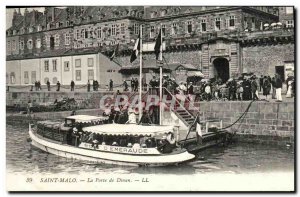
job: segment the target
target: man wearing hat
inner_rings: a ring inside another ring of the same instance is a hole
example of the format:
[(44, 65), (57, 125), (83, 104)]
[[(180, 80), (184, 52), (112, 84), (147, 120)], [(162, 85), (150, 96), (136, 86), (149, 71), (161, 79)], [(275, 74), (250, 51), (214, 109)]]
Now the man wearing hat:
[(256, 93), (257, 93), (258, 87), (258, 85), (256, 81), (256, 77), (254, 74), (251, 78), (251, 85), (252, 99), (255, 100), (259, 100), (259, 99)]

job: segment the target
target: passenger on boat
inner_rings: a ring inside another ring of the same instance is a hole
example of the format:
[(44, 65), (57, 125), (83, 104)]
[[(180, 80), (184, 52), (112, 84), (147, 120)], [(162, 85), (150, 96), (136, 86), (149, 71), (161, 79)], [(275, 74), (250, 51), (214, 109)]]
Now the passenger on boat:
[(129, 110), (129, 114), (128, 121), (126, 123), (132, 124), (136, 124), (136, 116), (133, 110), (131, 110), (133, 109)]
[(118, 146), (118, 143), (114, 141), (112, 144), (112, 146)]
[(157, 148), (160, 152), (165, 153), (171, 153), (174, 147), (174, 144), (172, 144), (168, 141), (166, 136), (163, 136), (161, 140), (158, 142), (158, 146)]
[(95, 139), (95, 140), (92, 141), (92, 147), (94, 148), (98, 148), (99, 141)]
[(131, 148), (132, 147), (132, 143), (128, 143), (127, 146), (127, 147)]
[(152, 124), (151, 118), (150, 117), (148, 111), (144, 109), (143, 112), (142, 116), (139, 122), (139, 124)]

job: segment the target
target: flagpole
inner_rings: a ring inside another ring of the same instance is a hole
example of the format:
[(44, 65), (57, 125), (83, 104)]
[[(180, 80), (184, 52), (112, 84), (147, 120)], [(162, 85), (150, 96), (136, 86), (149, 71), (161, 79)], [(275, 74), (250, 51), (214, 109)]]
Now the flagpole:
[[(159, 92), (160, 92), (159, 98), (160, 102), (159, 101), (160, 105), (160, 125), (162, 125), (162, 117), (163, 113), (162, 100), (162, 62), (158, 62), (160, 63), (160, 83), (159, 90), (160, 88)], [(161, 36), (160, 40), (161, 38), (160, 54), (159, 53), (160, 57), (160, 61), (162, 61), (162, 45), (163, 47), (162, 38), (162, 24), (160, 29), (161, 33), (160, 31), (161, 35)]]
[(141, 120), (142, 114), (142, 25), (140, 25), (140, 39), (139, 37), (140, 41), (140, 70), (139, 85), (139, 121)]

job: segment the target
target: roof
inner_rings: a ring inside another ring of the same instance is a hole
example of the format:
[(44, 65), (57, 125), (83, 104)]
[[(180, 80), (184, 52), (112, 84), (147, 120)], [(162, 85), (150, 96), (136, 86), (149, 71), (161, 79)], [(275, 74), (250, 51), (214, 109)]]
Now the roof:
[(166, 134), (170, 132), (174, 133), (173, 132), (173, 126), (150, 126), (131, 124), (103, 124), (105, 125), (100, 125), (87, 127), (83, 128), (83, 131), (97, 133), (97, 134), (114, 135), (133, 135), (150, 136), (154, 136), (160, 134)]
[(100, 117), (96, 116), (82, 115), (76, 115), (72, 116), (66, 117), (66, 119), (72, 119), (76, 121), (74, 122), (78, 122), (85, 123), (94, 121), (105, 120), (109, 118), (107, 117)]
[[(196, 67), (190, 64), (174, 63), (164, 63), (163, 66), (163, 68), (169, 70), (174, 71), (178, 69), (178, 67), (182, 66), (183, 67), (187, 70), (195, 71), (199, 70)], [(156, 63), (158, 62), (154, 59), (143, 60), (143, 68), (146, 69), (159, 69), (159, 66), (162, 64)], [(123, 65), (122, 70), (126, 70), (139, 69), (139, 65), (135, 65), (133, 66), (124, 66)]]

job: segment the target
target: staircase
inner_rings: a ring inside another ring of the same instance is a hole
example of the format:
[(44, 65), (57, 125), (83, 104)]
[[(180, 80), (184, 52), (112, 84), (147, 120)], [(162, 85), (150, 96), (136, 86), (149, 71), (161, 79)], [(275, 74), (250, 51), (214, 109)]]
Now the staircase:
[[(190, 127), (194, 121), (196, 117), (190, 112), (189, 112), (187, 108), (180, 103), (180, 100), (179, 100), (171, 93), (165, 87), (164, 89), (164, 93), (167, 94), (173, 98), (171, 99), (176, 99), (176, 106), (179, 106), (172, 109), (171, 109), (184, 124), (188, 127)], [(191, 131), (195, 131), (195, 127), (193, 127)]]

